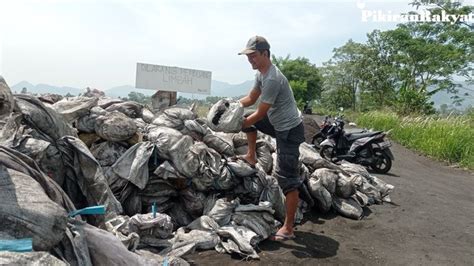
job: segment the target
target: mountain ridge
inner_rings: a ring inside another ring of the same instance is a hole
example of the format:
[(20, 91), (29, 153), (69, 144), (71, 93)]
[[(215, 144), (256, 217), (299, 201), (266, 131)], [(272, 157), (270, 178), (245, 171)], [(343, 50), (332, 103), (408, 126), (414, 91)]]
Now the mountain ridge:
[[(249, 80), (236, 84), (232, 84), (222, 81), (212, 80), (211, 85), (211, 95), (184, 93), (178, 92), (178, 96), (193, 99), (202, 100), (209, 96), (226, 97), (233, 97), (247, 95), (253, 84), (254, 80)], [(68, 86), (57, 86), (41, 83), (35, 85), (27, 81), (22, 81), (10, 87), (13, 93), (20, 93), (24, 87), (28, 92), (41, 94), (44, 93), (51, 93), (63, 95), (70, 94), (76, 96), (86, 91), (86, 89), (81, 89)], [(432, 96), (436, 108), (440, 108), (441, 105), (445, 104), (449, 107), (455, 107), (458, 109), (464, 109), (474, 105), (474, 91), (468, 86), (470, 88), (459, 88), (458, 96), (465, 99), (461, 104), (461, 106), (453, 106), (451, 97), (453, 95), (443, 91), (439, 92)], [(133, 91), (141, 93), (147, 96), (152, 96), (155, 92), (154, 90), (138, 89), (131, 85), (122, 85), (103, 90), (106, 96), (114, 98), (122, 97), (127, 97), (129, 93)]]
[[(186, 98), (203, 99), (209, 96), (228, 97), (232, 97), (246, 95), (253, 84), (253, 81), (249, 80), (236, 84), (232, 84), (220, 81), (212, 80), (211, 85), (211, 95), (183, 93), (178, 92), (178, 95)], [(45, 93), (51, 93), (63, 95), (70, 94), (76, 96), (85, 92), (86, 88), (82, 89), (66, 86), (58, 86), (40, 83), (35, 85), (27, 81), (22, 81), (10, 87), (13, 93), (20, 93), (26, 87), (27, 92), (40, 94)], [(108, 89), (102, 90), (108, 97), (118, 98), (119, 97), (127, 97), (130, 92), (138, 92), (148, 96), (152, 96), (155, 92), (154, 90), (140, 89), (130, 85), (123, 85), (117, 86)]]

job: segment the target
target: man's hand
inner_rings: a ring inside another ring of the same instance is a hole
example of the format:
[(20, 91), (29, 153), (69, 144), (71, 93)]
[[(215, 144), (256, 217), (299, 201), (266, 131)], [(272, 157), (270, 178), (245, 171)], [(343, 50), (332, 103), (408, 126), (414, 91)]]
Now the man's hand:
[(261, 102), (258, 106), (257, 110), (249, 116), (243, 120), (242, 128), (247, 128), (253, 125), (257, 122), (261, 120), (265, 116), (272, 105), (270, 104)]
[(245, 117), (243, 121), (242, 128), (247, 128), (251, 126), (253, 124), (249, 124), (249, 122), (248, 118)]

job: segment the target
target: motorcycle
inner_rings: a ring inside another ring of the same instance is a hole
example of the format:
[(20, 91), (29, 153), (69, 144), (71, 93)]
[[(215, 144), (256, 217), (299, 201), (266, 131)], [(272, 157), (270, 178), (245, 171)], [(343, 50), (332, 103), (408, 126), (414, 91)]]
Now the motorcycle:
[[(320, 126), (320, 130), (312, 137), (312, 139), (311, 143), (315, 149), (320, 150), (321, 146), (321, 144), (327, 137), (328, 132), (331, 128), (333, 121), (332, 123), (329, 117), (330, 116), (326, 116)], [(343, 115), (339, 115), (341, 116), (336, 116), (334, 120), (336, 121), (341, 120), (343, 119)], [(367, 132), (366, 128), (358, 133), (363, 133)]]
[(387, 133), (382, 131), (366, 132), (346, 133), (344, 129), (344, 121), (341, 119), (336, 119), (327, 132), (327, 138), (321, 144), (320, 155), (325, 158), (333, 162), (337, 162), (343, 160), (372, 168), (375, 172), (384, 174), (390, 171), (394, 157), (390, 149), (391, 145), (391, 142), (385, 139)]
[(326, 138), (327, 137), (327, 133), (331, 127), (331, 123), (332, 124), (328, 116), (326, 116), (320, 126), (320, 131), (313, 136), (312, 139), (311, 144), (318, 150), (320, 150), (321, 146), (320, 145)]
[(311, 116), (312, 112), (312, 108), (311, 108), (309, 103), (308, 102), (304, 105), (303, 110), (303, 114), (310, 114)]

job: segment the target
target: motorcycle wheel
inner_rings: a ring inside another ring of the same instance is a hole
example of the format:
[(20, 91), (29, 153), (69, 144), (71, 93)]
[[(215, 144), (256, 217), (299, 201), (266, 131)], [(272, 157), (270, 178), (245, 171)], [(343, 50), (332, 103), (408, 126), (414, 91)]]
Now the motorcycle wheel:
[(384, 151), (380, 150), (375, 150), (374, 153), (374, 157), (375, 161), (371, 166), (372, 169), (376, 172), (380, 174), (384, 174), (390, 171), (390, 170), (392, 166), (392, 161), (391, 159)]
[(314, 137), (313, 136), (312, 143), (317, 150), (320, 150), (321, 148), (320, 144), (326, 139), (323, 136), (319, 135), (318, 135)]
[(328, 146), (325, 146), (320, 149), (320, 153), (321, 157), (330, 161), (331, 161), (334, 156), (334, 149), (332, 147)]

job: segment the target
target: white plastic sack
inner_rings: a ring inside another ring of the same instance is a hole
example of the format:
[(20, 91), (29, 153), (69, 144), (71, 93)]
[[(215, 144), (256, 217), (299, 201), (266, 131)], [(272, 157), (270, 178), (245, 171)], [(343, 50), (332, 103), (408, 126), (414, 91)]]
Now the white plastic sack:
[(43, 189), (34, 179), (25, 174), (10, 168), (5, 167), (5, 165), (0, 163), (0, 211), (1, 231), (17, 238), (33, 238), (33, 246), (34, 250), (41, 250), (48, 251), (60, 242), (64, 236), (67, 220), (67, 213), (63, 208), (48, 198)]
[(102, 167), (106, 166), (110, 166), (114, 164), (127, 150), (121, 143), (117, 142), (106, 141), (98, 144), (93, 144), (90, 149), (91, 153), (96, 159)]
[(0, 254), (0, 265), (23, 265), (38, 266), (42, 265), (55, 266), (63, 266), (69, 265), (50, 254), (50, 253), (42, 251), (40, 252), (16, 252), (2, 251)]
[(161, 213), (157, 213), (155, 218), (151, 212), (146, 214), (137, 214), (131, 217), (128, 224), (128, 227), (131, 232), (135, 232), (141, 236), (145, 236), (145, 235), (157, 238), (168, 238), (172, 234), (173, 226), (171, 221), (171, 217), (165, 214)]
[(212, 106), (208, 113), (207, 117), (207, 121), (208, 125), (212, 130), (216, 131), (220, 131), (229, 133), (241, 131), (244, 118), (244, 108), (240, 104), (240, 102), (228, 98), (226, 99), (222, 99)]
[(341, 168), (325, 159), (323, 159), (315, 149), (308, 144), (306, 143), (302, 143), (299, 147), (300, 155), (299, 160), (308, 167), (309, 171), (313, 173), (316, 169), (323, 168), (327, 168), (337, 170), (341, 170)]
[(162, 112), (165, 114), (169, 117), (174, 119), (178, 119), (183, 121), (184, 124), (184, 120), (192, 120), (196, 118), (197, 116), (192, 110), (180, 107), (172, 107), (167, 109), (166, 109)]
[(54, 145), (49, 142), (39, 139), (32, 138), (28, 136), (26, 136), (14, 149), (32, 158), (38, 164), (42, 171), (54, 180), (61, 186), (63, 185), (65, 174), (65, 167), (62, 159), (62, 155), (55, 145)]
[(188, 189), (181, 190), (179, 193), (180, 198), (183, 203), (185, 211), (194, 217), (198, 217), (202, 215), (203, 214), (204, 202), (206, 198), (206, 196), (201, 192), (195, 191), (190, 188), (186, 188)]
[(131, 118), (141, 118), (142, 116), (142, 112), (143, 106), (140, 104), (136, 102), (132, 101), (128, 101), (126, 102), (116, 103), (111, 105), (104, 109), (109, 112), (116, 111), (120, 112)]
[(355, 200), (351, 198), (347, 199), (340, 198), (338, 197), (334, 197), (333, 199), (333, 203), (332, 205), (336, 211), (337, 211), (342, 215), (349, 218), (356, 219), (356, 220), (360, 219), (363, 213), (363, 211), (360, 205)]
[[(89, 246), (90, 254), (93, 265), (162, 265), (164, 258), (158, 255), (152, 257), (146, 256), (141, 256), (128, 250), (121, 242), (121, 241), (112, 234), (106, 231), (84, 223), (84, 229), (88, 246)], [(173, 258), (169, 258), (170, 265), (174, 265), (172, 263)]]
[(322, 213), (329, 211), (332, 205), (332, 197), (331, 195), (326, 188), (322, 185), (320, 179), (310, 178), (308, 181), (308, 188), (311, 195), (314, 199), (315, 200), (315, 204)]
[(102, 138), (106, 140), (115, 141), (122, 141), (130, 139), (137, 131), (137, 127), (133, 120), (125, 115), (117, 111), (116, 111), (105, 114), (107, 115), (100, 116), (96, 119), (95, 130), (98, 135)]
[(311, 178), (319, 179), (322, 185), (332, 194), (334, 194), (336, 190), (336, 184), (339, 178), (339, 177), (336, 171), (326, 168), (319, 168), (321, 169), (317, 169), (311, 174)]
[(98, 106), (94, 106), (90, 111), (90, 113), (86, 115), (82, 116), (76, 121), (75, 125), (77, 129), (81, 132), (91, 133), (95, 133), (95, 125), (97, 117), (98, 117), (107, 113), (108, 112)]
[(263, 183), (263, 189), (260, 196), (259, 201), (266, 201), (271, 203), (272, 207), (275, 211), (275, 217), (282, 223), (285, 219), (286, 215), (285, 196), (275, 177), (269, 175), (265, 175), (265, 179)]
[(270, 144), (266, 142), (262, 141), (263, 142), (257, 143), (257, 147), (256, 151), (257, 155), (257, 159), (258, 163), (268, 175), (269, 174), (271, 173), (273, 169), (273, 161)]
[(2, 76), (0, 76), (0, 117), (7, 115), (8, 115), (13, 111), (14, 103), (14, 99), (10, 89), (6, 82)]
[(204, 123), (204, 126), (200, 124), (197, 120), (185, 120), (184, 122), (184, 126), (180, 131), (182, 134), (191, 136), (194, 140), (201, 141), (202, 141), (204, 136), (210, 132), (210, 131)]
[(142, 116), (141, 116), (144, 122), (145, 121), (147, 123), (152, 123), (153, 120), (155, 115), (154, 114), (152, 111), (145, 107), (142, 110)]
[(225, 140), (218, 136), (211, 133), (209, 134), (208, 134), (203, 137), (203, 141), (206, 145), (215, 150), (222, 155), (230, 157), (235, 155), (233, 146)]
[(172, 107), (165, 110), (154, 119), (152, 123), (156, 125), (161, 126), (172, 128), (179, 130), (182, 130), (184, 127), (184, 120), (192, 120), (196, 118), (196, 116), (191, 110), (183, 108), (177, 107)]
[(168, 210), (167, 214), (172, 218), (172, 221), (176, 228), (189, 225), (193, 220), (193, 219), (184, 209), (183, 205), (179, 202), (177, 203), (175, 202), (172, 207)]
[(350, 177), (349, 177), (342, 174), (339, 174), (339, 178), (337, 181), (336, 189), (336, 193), (339, 197), (348, 199), (351, 196), (356, 193), (356, 187), (352, 179), (354, 178)]
[(185, 179), (187, 178), (182, 175), (181, 175), (169, 161), (165, 161), (157, 167), (153, 173), (155, 175), (160, 178), (164, 180), (173, 179)]
[(105, 225), (106, 230), (112, 233), (125, 245), (129, 251), (135, 251), (138, 246), (140, 240), (140, 236), (135, 232), (130, 232), (128, 226), (130, 218), (127, 216), (119, 215), (107, 221)]
[(41, 139), (53, 143), (63, 136), (77, 136), (76, 131), (66, 122), (65, 118), (54, 110), (46, 106), (34, 96), (22, 94), (15, 96), (15, 101), (18, 111), (17, 117), (10, 117), (2, 132), (2, 138), (18, 138), (23, 136), (28, 129), (28, 133), (37, 139)]
[(121, 178), (125, 179), (132, 183), (141, 189), (144, 189), (148, 182), (149, 177), (148, 164), (150, 158), (153, 152), (155, 145), (151, 142), (147, 142), (138, 143), (131, 147), (122, 154), (118, 160), (116, 160), (109, 170), (116, 174)]
[[(145, 134), (146, 140), (150, 141), (154, 143), (157, 149), (159, 157), (169, 160), (171, 159), (170, 153), (171, 147), (173, 147), (179, 140), (183, 139), (183, 134), (176, 130), (172, 128), (165, 127), (159, 126), (151, 126), (146, 129), (147, 133)], [(190, 138), (188, 135), (188, 141)]]
[(233, 200), (229, 202), (224, 199), (218, 199), (213, 207), (207, 215), (213, 219), (221, 226), (223, 226), (229, 224), (231, 220), (231, 215), (236, 207), (240, 204), (238, 199)]
[(70, 123), (79, 118), (83, 116), (88, 114), (90, 109), (98, 104), (98, 98), (81, 97), (73, 97), (71, 98), (66, 98), (53, 104), (52, 108), (62, 115)]

